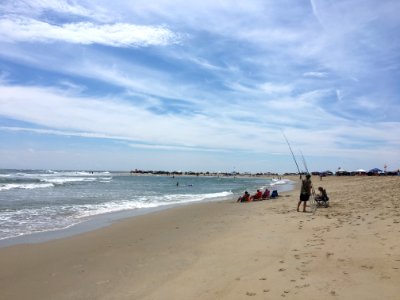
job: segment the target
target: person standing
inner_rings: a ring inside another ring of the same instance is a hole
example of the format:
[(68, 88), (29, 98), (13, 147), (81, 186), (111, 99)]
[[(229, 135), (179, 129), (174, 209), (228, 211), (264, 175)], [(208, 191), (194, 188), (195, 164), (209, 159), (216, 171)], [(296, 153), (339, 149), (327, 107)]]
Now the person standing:
[(300, 194), (300, 198), (297, 206), (297, 210), (299, 213), (299, 210), (301, 202), (303, 202), (303, 212), (306, 212), (306, 203), (309, 199), (311, 195), (312, 185), (311, 179), (311, 175), (307, 173), (306, 178), (307, 179), (303, 179), (302, 182)]

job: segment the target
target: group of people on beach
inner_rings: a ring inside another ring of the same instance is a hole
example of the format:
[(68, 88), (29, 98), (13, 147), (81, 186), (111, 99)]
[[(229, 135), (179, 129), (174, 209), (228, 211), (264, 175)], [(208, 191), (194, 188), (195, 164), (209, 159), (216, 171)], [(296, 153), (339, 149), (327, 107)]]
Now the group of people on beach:
[[(302, 179), (302, 181), (299, 200), (297, 206), (297, 212), (299, 212), (300, 206), (303, 202), (303, 212), (306, 212), (307, 201), (309, 201), (310, 197), (314, 193), (310, 174), (307, 174), (305, 179)], [(277, 197), (279, 195), (275, 189), (272, 193), (270, 191), (267, 187), (263, 193), (259, 188), (254, 195), (250, 195), (246, 190), (244, 194), (237, 199), (237, 202), (244, 202), (259, 201)], [(322, 186), (318, 187), (319, 194), (315, 195), (315, 198), (314, 198), (318, 205), (322, 204), (326, 207), (329, 200), (326, 190)]]
[(248, 192), (249, 191), (245, 191), (243, 195), (238, 198), (237, 202), (246, 202), (257, 201), (266, 200), (272, 198), (278, 197), (278, 193), (277, 190), (273, 190), (272, 193), (270, 191), (267, 187), (264, 192), (258, 189), (254, 195), (250, 195)]

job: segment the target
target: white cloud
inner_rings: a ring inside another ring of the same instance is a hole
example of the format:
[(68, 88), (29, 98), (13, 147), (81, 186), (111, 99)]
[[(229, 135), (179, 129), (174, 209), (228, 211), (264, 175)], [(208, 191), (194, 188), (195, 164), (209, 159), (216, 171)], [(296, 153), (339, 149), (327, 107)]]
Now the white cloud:
[(80, 93), (86, 90), (86, 89), (87, 88), (82, 85), (76, 84), (67, 80), (61, 80), (59, 83), (60, 85), (64, 87), (69, 91), (76, 93)]
[[(282, 122), (286, 118), (291, 122), (304, 125), (295, 130), (288, 131), (288, 136), (292, 135), (296, 144), (301, 145), (314, 143), (313, 135), (316, 139), (315, 142), (325, 141), (324, 146), (331, 149), (324, 154), (335, 152), (335, 143), (345, 137), (344, 142), (355, 137), (366, 139), (372, 135), (392, 143), (399, 143), (393, 135), (397, 124), (381, 123), (372, 124), (365, 123), (355, 124), (322, 111), (317, 114), (312, 114), (312, 109), (325, 91), (317, 91), (302, 95), (298, 98), (288, 99), (287, 105), (278, 100), (270, 108), (270, 112), (264, 112), (258, 108), (260, 116), (254, 119), (250, 116), (242, 121), (229, 117), (231, 109), (228, 104), (215, 119), (202, 115), (183, 116), (173, 115), (158, 115), (131, 103), (119, 100), (112, 100), (76, 97), (57, 90), (31, 87), (11, 86), (2, 86), (0, 90), (0, 115), (14, 119), (32, 123), (49, 129), (35, 129), (38, 133), (115, 139), (140, 142), (136, 147), (182, 147), (186, 149), (196, 148), (200, 150), (215, 149), (237, 149), (276, 152), (282, 151), (283, 144), (270, 142), (281, 139), (280, 133), (276, 128), (285, 126)], [(320, 135), (316, 129), (310, 135), (309, 126), (320, 128)], [(246, 141), (257, 146), (253, 150)], [(310, 152), (318, 152), (321, 145), (316, 149), (311, 149)], [(329, 127), (329, 124), (342, 124), (339, 126)], [(272, 125), (271, 129), (267, 127), (268, 122)], [(140, 144), (152, 145), (154, 146), (139, 146)]]
[(167, 28), (162, 26), (149, 26), (120, 23), (102, 25), (85, 22), (75, 23), (70, 23), (59, 26), (28, 18), (16, 17), (10, 18), (0, 19), (0, 38), (6, 41), (13, 42), (19, 42), (23, 41), (30, 42), (51, 42), (60, 41), (81, 44), (100, 44), (117, 47), (137, 47), (153, 45), (160, 45), (164, 46), (169, 44), (178, 43), (180, 37)]
[(7, 72), (1, 71), (0, 72), (0, 85), (5, 84), (6, 84), (7, 80), (7, 79), (9, 75)]
[(0, 130), (18, 132), (30, 132), (38, 134), (47, 135), (70, 136), (72, 136), (90, 138), (114, 139), (117, 140), (129, 140), (129, 138), (128, 137), (116, 136), (112, 136), (104, 134), (76, 131), (59, 130), (35, 128), (22, 127), (0, 126)]
[(130, 147), (137, 149), (161, 150), (172, 151), (187, 151), (208, 152), (226, 152), (226, 150), (215, 148), (216, 149), (211, 148), (193, 147), (178, 146), (170, 145), (160, 145), (140, 144), (129, 144)]
[(375, 99), (370, 99), (365, 97), (361, 97), (361, 98), (356, 99), (355, 104), (358, 108), (359, 109), (363, 109), (372, 111), (376, 111), (380, 109), (381, 107), (381, 103), (380, 103)]
[(305, 77), (324, 78), (325, 78), (329, 75), (325, 72), (307, 72), (303, 73), (303, 76)]
[(99, 6), (91, 4), (86, 6), (82, 3), (85, 1), (79, 1), (79, 5), (75, 0), (36, 0), (32, 1), (28, 0), (21, 0), (17, 1), (11, 0), (3, 0), (0, 6), (0, 10), (3, 14), (33, 16), (39, 17), (48, 12), (50, 12), (67, 16), (79, 16), (98, 20), (103, 22), (107, 22), (111, 21), (109, 11)]
[(289, 94), (292, 90), (292, 86), (285, 84), (279, 84), (267, 82), (260, 85), (260, 89), (264, 92), (268, 94)]
[[(26, 8), (35, 9), (42, 11), (49, 10), (62, 13), (77, 15), (85, 16), (89, 16), (92, 14), (89, 10), (78, 4), (74, 1), (47, 0), (41, 0), (39, 1), (26, 1)], [(20, 5), (21, 9), (22, 7), (21, 3)], [(25, 1), (20, 1), (23, 3)]]
[[(232, 148), (248, 148), (240, 143), (240, 136), (246, 132), (249, 132), (251, 127), (241, 124), (221, 123), (221, 120), (214, 120), (203, 115), (179, 116), (170, 114), (166, 115), (159, 115), (136, 105), (122, 101), (74, 97), (70, 95), (66, 96), (63, 92), (52, 89), (34, 88), (36, 87), (4, 86), (0, 88), (0, 115), (10, 118), (36, 124), (56, 131), (50, 133), (55, 135), (59, 131), (66, 132), (62, 135), (68, 135), (74, 132), (87, 136), (100, 137), (110, 137), (151, 144), (174, 145), (188, 147), (217, 148), (227, 149)], [(224, 137), (224, 141), (221, 141), (221, 133)]]

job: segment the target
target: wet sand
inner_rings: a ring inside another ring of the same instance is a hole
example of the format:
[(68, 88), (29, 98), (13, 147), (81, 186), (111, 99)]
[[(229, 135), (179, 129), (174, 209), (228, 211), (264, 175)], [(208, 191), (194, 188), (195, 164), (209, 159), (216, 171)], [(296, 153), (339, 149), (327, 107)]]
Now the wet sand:
[(400, 289), (400, 184), (400, 177), (326, 177), (321, 181), (313, 176), (314, 187), (321, 185), (327, 189), (331, 207), (319, 208), (313, 213), (296, 212), (299, 189), (283, 194), (275, 200), (247, 203), (237, 203), (233, 201), (188, 205), (124, 220), (109, 227), (67, 238), (38, 244), (20, 245), (0, 248), (0, 299), (356, 299), (399, 299)]

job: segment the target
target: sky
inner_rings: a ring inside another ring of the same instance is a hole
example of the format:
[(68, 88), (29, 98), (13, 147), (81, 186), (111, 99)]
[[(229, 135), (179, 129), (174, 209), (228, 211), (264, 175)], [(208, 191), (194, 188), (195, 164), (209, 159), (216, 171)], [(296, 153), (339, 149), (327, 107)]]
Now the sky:
[(117, 0), (111, 1), (1, 0), (0, 8), (0, 168), (103, 170), (149, 170), (235, 172), (297, 172), (296, 166), (284, 137), (288, 139), (301, 171), (349, 170), (378, 168), (392, 170), (400, 168), (400, 8), (399, 0), (250, 0), (246, 1), (204, 0)]

